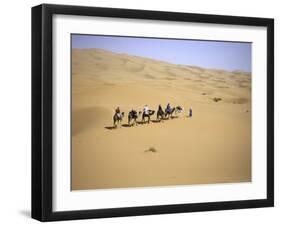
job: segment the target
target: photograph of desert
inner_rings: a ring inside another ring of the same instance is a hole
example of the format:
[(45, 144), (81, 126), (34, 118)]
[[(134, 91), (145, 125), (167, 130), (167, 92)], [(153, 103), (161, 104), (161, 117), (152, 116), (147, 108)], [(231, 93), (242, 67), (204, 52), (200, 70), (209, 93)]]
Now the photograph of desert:
[[(106, 189), (123, 188), (152, 187), (207, 184), (251, 182), (251, 43), (240, 43), (187, 40), (112, 37), (89, 35), (72, 35), (71, 73), (72, 85), (72, 115), (71, 186), (72, 190)], [(163, 111), (159, 111), (159, 104)]]

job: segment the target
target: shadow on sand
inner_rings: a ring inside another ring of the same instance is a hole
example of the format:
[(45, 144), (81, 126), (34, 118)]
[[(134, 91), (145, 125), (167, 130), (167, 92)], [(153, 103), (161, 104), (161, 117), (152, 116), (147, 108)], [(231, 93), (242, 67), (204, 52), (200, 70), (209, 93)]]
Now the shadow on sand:
[(123, 127), (130, 128), (128, 127), (132, 127), (135, 125), (124, 124), (120, 124), (120, 126), (106, 126), (103, 128), (110, 130), (112, 130)]
[[(119, 126), (105, 126), (104, 128), (109, 130), (113, 130), (119, 128), (126, 127), (124, 128), (137, 127), (135, 126), (149, 124), (149, 122), (147, 121), (137, 121), (136, 124), (130, 124), (132, 125), (125, 123), (126, 124), (121, 124), (121, 126), (117, 127)], [(179, 118), (179, 116), (172, 116), (169, 118), (164, 118), (160, 120), (161, 119), (150, 120), (151, 123), (163, 123), (163, 122), (168, 120), (173, 119)]]
[(117, 126), (106, 126), (103, 128), (110, 130), (117, 129)]
[[(148, 124), (150, 123), (147, 121), (138, 121), (137, 124), (141, 125)], [(152, 121), (151, 119), (150, 121)]]
[(131, 127), (133, 125), (125, 124), (120, 125), (123, 127)]
[(151, 120), (151, 122), (156, 123), (157, 123), (164, 122), (162, 121), (163, 119), (162, 120), (158, 119), (159, 120), (155, 119), (157, 120)]

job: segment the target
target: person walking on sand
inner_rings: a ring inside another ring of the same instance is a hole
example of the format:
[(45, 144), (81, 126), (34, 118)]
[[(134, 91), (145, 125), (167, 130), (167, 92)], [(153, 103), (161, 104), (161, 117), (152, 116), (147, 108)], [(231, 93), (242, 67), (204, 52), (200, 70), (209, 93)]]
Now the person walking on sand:
[(192, 109), (192, 107), (189, 108), (189, 113), (188, 117), (191, 118), (192, 118), (192, 112), (193, 114)]

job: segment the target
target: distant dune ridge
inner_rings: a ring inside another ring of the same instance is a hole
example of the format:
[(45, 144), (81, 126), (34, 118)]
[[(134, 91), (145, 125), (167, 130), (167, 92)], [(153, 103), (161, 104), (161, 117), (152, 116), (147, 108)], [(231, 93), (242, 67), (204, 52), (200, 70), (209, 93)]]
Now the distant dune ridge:
[[(154, 186), (239, 182), (251, 182), (251, 74), (243, 71), (226, 71), (218, 69), (206, 69), (195, 66), (177, 65), (152, 59), (124, 54), (119, 54), (100, 49), (72, 49), (72, 190), (87, 189)], [(126, 128), (128, 113), (132, 109), (139, 111), (147, 104), (150, 109), (157, 110), (160, 103), (164, 109), (169, 102), (172, 106), (184, 106), (184, 112), (177, 118), (160, 123), (153, 123)], [(126, 113), (121, 128), (110, 130), (114, 111), (117, 106)], [(189, 107), (193, 107), (193, 118), (186, 118)]]

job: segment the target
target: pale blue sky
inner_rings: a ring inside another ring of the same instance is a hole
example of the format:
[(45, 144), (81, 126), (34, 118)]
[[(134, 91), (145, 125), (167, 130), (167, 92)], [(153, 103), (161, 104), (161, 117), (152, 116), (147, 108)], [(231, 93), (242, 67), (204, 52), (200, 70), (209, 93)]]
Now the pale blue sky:
[(146, 57), (158, 60), (166, 61), (174, 64), (191, 65), (207, 68), (223, 69), (228, 71), (239, 70), (251, 72), (251, 43), (233, 42), (189, 40), (168, 39), (148, 38), (125, 37), (111, 36), (81, 35), (72, 34), (72, 48), (80, 48), (84, 49), (91, 48), (99, 48), (118, 53), (125, 53), (131, 55)]

